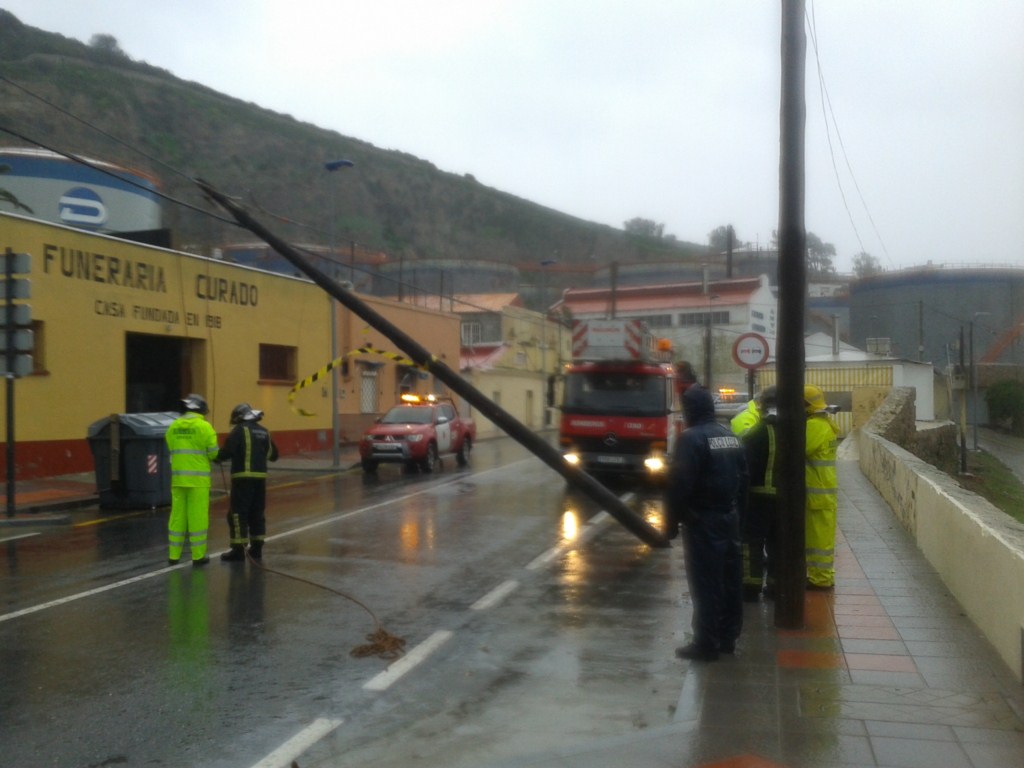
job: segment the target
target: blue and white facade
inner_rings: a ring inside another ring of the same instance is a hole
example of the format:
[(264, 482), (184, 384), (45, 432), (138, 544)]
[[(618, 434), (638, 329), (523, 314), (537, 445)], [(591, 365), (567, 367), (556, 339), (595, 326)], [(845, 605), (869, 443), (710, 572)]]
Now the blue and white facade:
[(51, 151), (20, 148), (0, 149), (0, 164), (9, 169), (0, 176), (0, 186), (14, 195), (20, 203), (31, 210), (17, 209), (9, 203), (0, 203), (5, 210), (30, 216), (45, 221), (99, 233), (113, 233), (152, 230), (161, 228), (161, 214), (156, 182), (142, 173), (101, 161), (84, 158), (87, 164), (74, 161)]

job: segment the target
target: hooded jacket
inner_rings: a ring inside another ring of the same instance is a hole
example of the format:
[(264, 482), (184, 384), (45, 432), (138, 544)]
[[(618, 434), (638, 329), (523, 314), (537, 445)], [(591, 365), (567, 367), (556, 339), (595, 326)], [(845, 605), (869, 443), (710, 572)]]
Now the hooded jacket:
[(677, 442), (673, 457), (666, 500), (666, 520), (668, 536), (674, 535), (680, 522), (689, 526), (713, 524), (714, 518), (743, 510), (746, 502), (748, 475), (745, 453), (740, 440), (725, 426), (715, 420), (713, 398), (703, 387), (693, 386), (683, 394), (683, 406), (688, 426)]

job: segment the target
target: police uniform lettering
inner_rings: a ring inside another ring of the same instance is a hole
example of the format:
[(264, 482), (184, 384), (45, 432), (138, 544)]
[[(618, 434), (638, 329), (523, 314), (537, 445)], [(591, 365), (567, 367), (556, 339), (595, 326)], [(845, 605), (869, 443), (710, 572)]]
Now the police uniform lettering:
[(708, 437), (708, 444), (711, 450), (726, 450), (740, 448), (740, 443), (737, 437), (731, 435), (729, 436)]

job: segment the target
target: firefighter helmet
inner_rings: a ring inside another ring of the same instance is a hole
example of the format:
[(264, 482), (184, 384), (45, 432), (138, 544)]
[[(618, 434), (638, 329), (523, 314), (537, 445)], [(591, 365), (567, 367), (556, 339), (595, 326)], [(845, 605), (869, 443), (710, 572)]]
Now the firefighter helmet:
[(248, 403), (243, 402), (235, 406), (231, 412), (230, 423), (233, 424), (237, 424), (244, 420), (248, 419), (252, 409)]
[(824, 393), (817, 386), (807, 385), (804, 388), (804, 395), (805, 411), (807, 415), (825, 412), (828, 407), (825, 400)]
[(183, 408), (187, 411), (197, 412), (202, 415), (206, 415), (209, 410), (206, 400), (199, 394), (192, 393), (186, 396), (182, 401)]

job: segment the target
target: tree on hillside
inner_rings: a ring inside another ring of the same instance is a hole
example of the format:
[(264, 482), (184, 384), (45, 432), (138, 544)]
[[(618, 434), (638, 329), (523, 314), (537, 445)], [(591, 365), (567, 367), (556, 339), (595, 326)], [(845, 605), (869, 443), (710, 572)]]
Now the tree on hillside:
[[(833, 244), (823, 242), (814, 232), (806, 231), (806, 240), (807, 255), (806, 262), (808, 275), (820, 277), (835, 275), (836, 271), (833, 260), (837, 252)], [(778, 237), (777, 230), (772, 230), (771, 247), (778, 252)]]
[(863, 278), (882, 273), (882, 269), (879, 260), (870, 254), (862, 251), (853, 257), (853, 269), (854, 273), (857, 278)]
[(708, 234), (708, 239), (709, 247), (714, 251), (724, 252), (728, 250), (730, 232), (732, 232), (732, 242), (734, 246), (739, 241), (731, 225), (723, 225), (718, 227)]
[(657, 223), (652, 220), (639, 217), (636, 217), (623, 223), (623, 229), (627, 234), (656, 239), (662, 239), (664, 231), (664, 224)]
[(815, 233), (807, 232), (807, 265), (809, 274), (821, 276), (835, 274), (836, 270), (833, 262), (836, 252), (834, 244), (823, 242)]
[(120, 46), (118, 40), (113, 35), (100, 33), (92, 36), (89, 43), (91, 47), (113, 59), (118, 59), (129, 60), (130, 58), (123, 50)]

